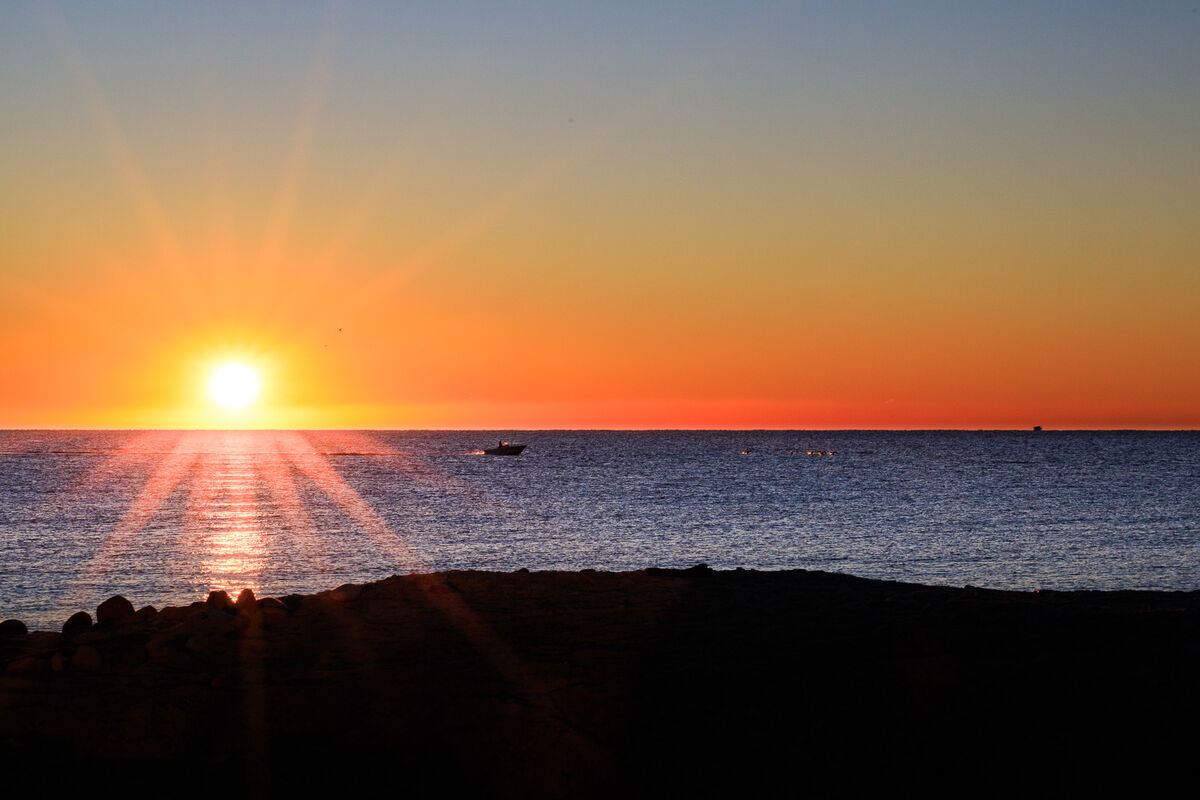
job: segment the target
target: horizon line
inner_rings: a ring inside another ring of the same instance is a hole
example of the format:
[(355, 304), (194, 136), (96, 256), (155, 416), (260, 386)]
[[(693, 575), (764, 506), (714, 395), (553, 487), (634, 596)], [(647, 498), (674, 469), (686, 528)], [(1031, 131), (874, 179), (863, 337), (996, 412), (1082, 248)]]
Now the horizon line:
[(536, 428), (508, 427), (472, 427), (452, 428), (430, 427), (322, 427), (300, 428), (265, 427), (226, 428), (212, 427), (183, 427), (177, 428), (97, 426), (70, 427), (18, 426), (0, 428), (1, 432), (141, 432), (150, 431), (173, 432), (282, 432), (481, 432), (514, 431), (528, 433), (574, 432), (625, 432), (629, 433), (682, 432), (910, 432), (1026, 432), (1030, 433), (1081, 432), (1162, 432), (1191, 433), (1200, 432), (1200, 427), (1057, 427), (1035, 426), (1013, 427), (752, 427), (562, 427)]

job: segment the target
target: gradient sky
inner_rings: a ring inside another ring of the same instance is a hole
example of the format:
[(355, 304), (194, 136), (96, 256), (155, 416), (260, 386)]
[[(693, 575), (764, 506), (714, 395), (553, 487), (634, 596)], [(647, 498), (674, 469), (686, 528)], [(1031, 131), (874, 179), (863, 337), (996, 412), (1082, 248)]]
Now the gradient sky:
[[(1192, 1), (1113, 3), (271, 3), (5, 3), (0, 31), (0, 427), (776, 427), (1200, 427), (1200, 18)], [(262, 402), (241, 413), (215, 410), (203, 391), (208, 371), (226, 359), (253, 363), (263, 374)]]

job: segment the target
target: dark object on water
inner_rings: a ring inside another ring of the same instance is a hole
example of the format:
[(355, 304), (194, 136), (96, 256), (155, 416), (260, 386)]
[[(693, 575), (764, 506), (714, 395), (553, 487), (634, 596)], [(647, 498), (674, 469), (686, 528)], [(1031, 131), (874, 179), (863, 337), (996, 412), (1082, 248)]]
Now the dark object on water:
[(489, 455), (498, 455), (515, 456), (520, 455), (527, 445), (522, 444), (513, 444), (502, 440), (497, 447), (486, 449), (482, 453)]
[(1033, 431), (1036, 432), (1041, 432), (1043, 428), (1039, 425), (1035, 425), (1037, 426), (1033, 426)]

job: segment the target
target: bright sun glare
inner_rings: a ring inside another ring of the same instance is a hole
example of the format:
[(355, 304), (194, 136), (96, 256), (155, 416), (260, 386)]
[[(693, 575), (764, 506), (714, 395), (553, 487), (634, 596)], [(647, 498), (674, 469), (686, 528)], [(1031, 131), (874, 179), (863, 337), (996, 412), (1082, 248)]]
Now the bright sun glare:
[(211, 397), (221, 406), (232, 409), (243, 408), (253, 402), (258, 393), (260, 384), (258, 374), (253, 368), (241, 363), (227, 363), (214, 370), (210, 378), (208, 387)]

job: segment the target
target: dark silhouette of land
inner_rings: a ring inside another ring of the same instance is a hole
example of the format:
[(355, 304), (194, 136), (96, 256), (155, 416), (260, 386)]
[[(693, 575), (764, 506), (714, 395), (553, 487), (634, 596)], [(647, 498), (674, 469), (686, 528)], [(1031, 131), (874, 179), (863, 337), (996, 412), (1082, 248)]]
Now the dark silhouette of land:
[(1190, 777), (1200, 696), (1200, 593), (1115, 592), (1023, 593), (918, 586), (813, 572), (715, 572), (701, 566), (685, 571), (500, 573), (463, 572), (403, 577), (306, 596), (231, 601), (224, 593), (188, 607), (139, 611), (117, 599), (100, 606), (97, 625), (77, 615), (67, 633), (23, 632), (16, 622), (0, 627), (0, 750), (5, 778), (32, 776), (46, 791), (114, 786), (126, 794), (295, 796), (383, 789), (396, 796), (461, 795), (527, 797), (856, 795), (868, 792), (980, 795), (1081, 794), (1124, 789), (1150, 792)]

